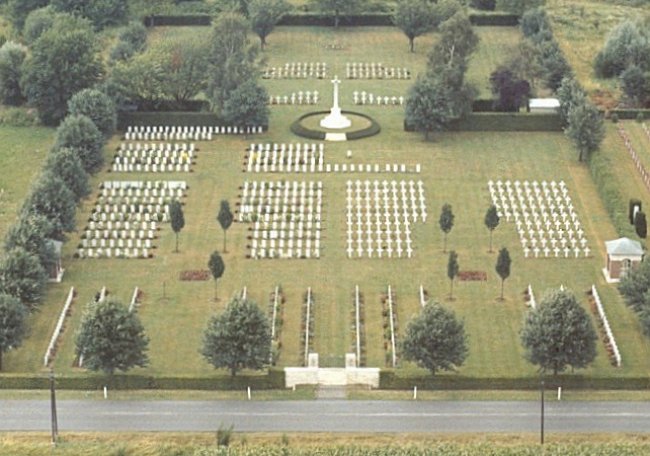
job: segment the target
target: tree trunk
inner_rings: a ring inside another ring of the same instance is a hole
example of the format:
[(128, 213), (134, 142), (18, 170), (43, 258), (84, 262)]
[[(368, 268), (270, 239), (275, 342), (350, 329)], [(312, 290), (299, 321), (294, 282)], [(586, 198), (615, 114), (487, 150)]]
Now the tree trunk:
[(177, 253), (179, 252), (178, 247), (178, 233), (176, 233), (176, 243), (175, 252)]
[(339, 10), (337, 9), (335, 9), (334, 26), (336, 28), (338, 28), (339, 22)]
[(443, 249), (443, 253), (446, 253), (447, 237), (447, 233), (444, 233)]
[(226, 239), (227, 231), (228, 230), (224, 229), (224, 234), (223, 251), (225, 253), (227, 253), (226, 246)]
[(230, 369), (231, 373), (231, 377), (234, 378), (236, 376), (237, 368), (236, 366), (231, 366)]
[(215, 293), (214, 300), (215, 302), (218, 301), (218, 279), (215, 279)]
[(2, 371), (2, 360), (3, 352), (4, 351), (0, 350), (0, 371)]
[(409, 37), (409, 41), (410, 51), (412, 54), (414, 51), (414, 39), (413, 37)]
[(504, 279), (502, 279), (501, 286), (501, 298), (500, 298), (502, 302), (504, 299), (503, 295), (504, 289)]
[(492, 253), (493, 252), (492, 247), (492, 240), (493, 230), (489, 230), (490, 232), (490, 234), (489, 253)]
[(265, 38), (264, 36), (260, 36), (261, 46), (261, 50), (263, 51), (265, 47), (266, 43)]
[(453, 279), (450, 279), (450, 294), (449, 299), (452, 300), (453, 300)]

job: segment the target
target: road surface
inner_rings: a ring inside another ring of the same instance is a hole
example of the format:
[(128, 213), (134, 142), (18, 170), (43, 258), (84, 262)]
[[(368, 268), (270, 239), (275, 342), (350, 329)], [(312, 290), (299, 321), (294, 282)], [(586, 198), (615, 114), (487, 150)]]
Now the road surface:
[[(510, 402), (380, 401), (158, 401), (64, 400), (57, 403), (59, 431), (214, 431), (221, 425), (234, 425), (235, 431), (256, 432), (481, 432), (487, 433), (502, 432), (512, 433), (538, 432), (540, 424), (540, 403), (532, 401)], [(650, 402), (547, 402), (545, 426), (548, 432), (650, 432)], [(41, 400), (0, 400), (0, 431), (46, 431), (50, 429), (50, 402)]]

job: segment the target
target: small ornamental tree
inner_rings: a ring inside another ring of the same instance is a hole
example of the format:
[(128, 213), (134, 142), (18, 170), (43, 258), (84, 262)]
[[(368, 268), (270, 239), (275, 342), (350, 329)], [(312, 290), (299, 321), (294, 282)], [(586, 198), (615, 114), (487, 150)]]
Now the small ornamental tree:
[(485, 225), (489, 231), (490, 235), (489, 252), (492, 253), (492, 239), (493, 231), (498, 227), (500, 220), (497, 209), (495, 205), (491, 205), (487, 210), (485, 215), (484, 222)]
[(84, 366), (93, 371), (101, 371), (108, 375), (113, 375), (116, 370), (125, 372), (134, 367), (146, 367), (149, 361), (147, 354), (149, 339), (146, 335), (137, 313), (131, 312), (120, 302), (114, 299), (107, 299), (96, 303), (90, 303), (84, 314), (75, 340), (76, 352), (78, 356), (83, 355)]
[(214, 300), (217, 301), (218, 299), (217, 291), (218, 283), (218, 279), (222, 277), (222, 276), (225, 271), (225, 264), (221, 256), (218, 251), (214, 251), (209, 258), (208, 267), (215, 281), (215, 293)]
[(576, 368), (584, 368), (593, 362), (596, 356), (596, 345), (597, 335), (590, 317), (571, 292), (559, 289), (550, 291), (545, 294), (537, 308), (529, 311), (526, 316), (524, 326), (521, 335), (522, 344), (526, 350), (526, 357), (531, 363), (539, 366), (542, 372), (550, 370), (555, 375), (564, 371), (567, 367)]
[(220, 205), (220, 209), (218, 214), (217, 219), (223, 231), (224, 235), (223, 252), (227, 254), (226, 245), (226, 237), (227, 231), (232, 224), (234, 219), (234, 215), (232, 213), (230, 209), (229, 202), (226, 200), (222, 200)]
[(641, 238), (645, 239), (647, 236), (647, 222), (646, 217), (644, 212), (638, 211), (634, 219), (634, 223), (636, 234)]
[(599, 149), (600, 145), (604, 139), (605, 133), (603, 118), (597, 108), (591, 103), (585, 100), (583, 103), (575, 106), (569, 111), (568, 120), (568, 126), (564, 133), (573, 141), (575, 146), (579, 153), (578, 157), (579, 161), (586, 161), (593, 152)]
[(176, 238), (176, 245), (175, 250), (178, 254), (178, 236), (180, 232), (183, 228), (185, 224), (184, 215), (181, 203), (177, 200), (173, 200), (169, 205), (169, 212), (172, 230), (174, 231)]
[(447, 268), (447, 275), (450, 281), (450, 291), (449, 300), (453, 300), (453, 286), (455, 277), (457, 276), (459, 271), (458, 256), (453, 250), (449, 252), (449, 256)]
[(33, 44), (42, 34), (53, 26), (57, 13), (49, 6), (41, 8), (37, 9), (30, 12), (26, 19), (22, 33), (23, 40), (28, 45)]
[(501, 280), (501, 293), (500, 300), (503, 301), (504, 299), (503, 295), (504, 285), (504, 281), (508, 278), (510, 274), (511, 260), (508, 250), (504, 246), (499, 252), (495, 268), (496, 272), (500, 276)]
[(407, 37), (409, 41), (409, 46), (410, 52), (414, 52), (414, 41), (416, 37), (423, 35), (432, 30), (434, 26), (433, 21), (433, 5), (426, 0), (399, 0), (396, 5), (393, 17), (393, 22)]
[(449, 204), (444, 204), (442, 208), (439, 220), (439, 225), (444, 234), (443, 253), (446, 253), (447, 241), (447, 236), (453, 227), (454, 223), (454, 215), (452, 211), (452, 206)]
[(222, 314), (213, 316), (204, 332), (201, 353), (206, 360), (216, 368), (228, 368), (233, 378), (240, 369), (263, 369), (269, 362), (271, 351), (271, 331), (267, 315), (252, 301), (234, 298), (228, 305)]
[(282, 17), (291, 10), (291, 5), (284, 0), (251, 0), (248, 7), (249, 15), (248, 15), (252, 30), (257, 34), (260, 39), (261, 49), (263, 50), (266, 44), (266, 38), (273, 30)]
[(556, 93), (558, 99), (560, 103), (559, 113), (564, 126), (567, 126), (569, 122), (569, 113), (574, 107), (583, 104), (588, 96), (578, 81), (573, 77), (564, 77)]
[(66, 185), (76, 197), (76, 202), (89, 195), (91, 191), (88, 174), (85, 170), (79, 156), (74, 150), (65, 147), (51, 150), (47, 158), (45, 169), (54, 175), (60, 177)]
[(12, 41), (7, 41), (0, 48), (0, 100), (3, 104), (10, 105), (20, 105), (26, 100), (21, 89), (20, 82), (22, 75), (22, 64), (27, 54), (27, 47)]
[(226, 122), (232, 125), (248, 127), (249, 126), (263, 126), (268, 125), (270, 112), (267, 104), (269, 97), (265, 88), (257, 83), (255, 80), (251, 79), (241, 84), (231, 92), (229, 98), (224, 102), (222, 116)]
[(85, 89), (72, 96), (68, 103), (68, 107), (70, 115), (83, 115), (89, 118), (95, 125), (105, 138), (111, 137), (115, 130), (117, 121), (116, 109), (114, 103), (107, 95), (100, 91), (95, 89)]
[(28, 252), (21, 247), (17, 247), (7, 251), (0, 265), (0, 291), (10, 295), (18, 299), (31, 310), (35, 309), (44, 294), (47, 281), (47, 275), (37, 256)]
[(409, 322), (401, 346), (401, 352), (406, 360), (411, 360), (430, 371), (432, 375), (441, 370), (453, 370), (463, 364), (468, 354), (467, 341), (463, 323), (457, 319), (453, 312), (446, 309), (436, 302), (429, 302), (425, 306), (420, 315)]
[(20, 346), (26, 333), (27, 320), (27, 310), (17, 298), (7, 294), (0, 294), (0, 371), (2, 371), (2, 362), (3, 354)]
[(490, 82), (493, 94), (496, 98), (494, 102), (494, 106), (498, 111), (513, 112), (517, 112), (525, 103), (531, 92), (530, 84), (526, 81), (519, 78), (508, 68), (499, 68), (490, 75)]
[(89, 173), (93, 173), (99, 171), (103, 163), (104, 158), (103, 154), (104, 138), (100, 131), (90, 118), (84, 115), (70, 115), (65, 118), (58, 128), (54, 148), (69, 148), (76, 152), (81, 160), (85, 170)]
[(48, 233), (48, 237), (62, 240), (64, 236), (64, 232), (70, 232), (74, 230), (76, 222), (76, 198), (74, 194), (60, 177), (52, 173), (52, 171), (46, 170), (44, 174), (39, 177), (33, 186), (29, 195), (24, 202), (23, 209), (23, 214), (38, 214), (42, 215), (50, 222), (52, 231)]

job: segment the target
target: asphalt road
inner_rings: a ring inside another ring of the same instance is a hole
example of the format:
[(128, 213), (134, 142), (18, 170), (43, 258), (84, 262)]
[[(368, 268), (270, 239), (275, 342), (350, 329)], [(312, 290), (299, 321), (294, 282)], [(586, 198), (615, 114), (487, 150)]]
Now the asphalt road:
[[(214, 431), (221, 425), (233, 425), (236, 431), (259, 432), (480, 432), (486, 433), (503, 432), (511, 433), (538, 432), (540, 424), (540, 404), (536, 402), (460, 402), (356, 401), (178, 401), (89, 401), (67, 400), (58, 402), (59, 431)], [(650, 402), (546, 402), (545, 429), (550, 432), (650, 432)], [(0, 400), (0, 431), (46, 431), (50, 429), (50, 401)]]

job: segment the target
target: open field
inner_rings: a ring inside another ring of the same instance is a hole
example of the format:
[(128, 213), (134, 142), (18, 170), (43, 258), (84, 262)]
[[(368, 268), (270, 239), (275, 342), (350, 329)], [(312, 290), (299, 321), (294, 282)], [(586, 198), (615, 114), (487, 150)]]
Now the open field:
[[(266, 53), (270, 67), (293, 61), (326, 61), (329, 75), (323, 80), (265, 80), (270, 95), (317, 89), (322, 96), (320, 106), (273, 106), (269, 132), (258, 136), (221, 136), (210, 142), (200, 142), (195, 173), (131, 174), (102, 172), (92, 180), (95, 188), (104, 180), (187, 180), (189, 188), (184, 208), (186, 225), (180, 235), (180, 253), (174, 253), (174, 236), (169, 226), (163, 226), (153, 260), (73, 259), (80, 233), (73, 233), (64, 248), (65, 282), (50, 286), (43, 308), (31, 317), (31, 335), (22, 348), (6, 356), (4, 369), (9, 372), (43, 372), (43, 355), (70, 285), (79, 290), (54, 362), (57, 373), (82, 374), (74, 365), (74, 335), (85, 305), (103, 285), (111, 294), (128, 302), (136, 285), (144, 292), (139, 312), (150, 339), (151, 366), (133, 372), (172, 375), (209, 375), (213, 370), (199, 355), (202, 333), (210, 314), (222, 310), (229, 298), (248, 286), (248, 295), (266, 309), (273, 287), (281, 284), (287, 300), (284, 310), (279, 366), (292, 366), (301, 363), (301, 310), (303, 293), (311, 286), (315, 297), (315, 351), (321, 355), (321, 366), (342, 366), (345, 352), (350, 351), (354, 286), (359, 285), (365, 299), (366, 350), (367, 366), (385, 366), (381, 297), (389, 284), (395, 288), (400, 335), (419, 309), (418, 288), (422, 284), (431, 297), (450, 307), (464, 320), (469, 339), (469, 357), (459, 373), (482, 378), (536, 376), (536, 369), (525, 361), (518, 337), (526, 308), (522, 293), (530, 283), (539, 299), (545, 289), (566, 285), (586, 304), (585, 293), (594, 282), (601, 294), (623, 357), (623, 368), (611, 368), (603, 346), (599, 342), (596, 363), (584, 373), (602, 378), (646, 375), (650, 366), (650, 343), (642, 336), (635, 315), (625, 307), (615, 288), (604, 283), (600, 270), (605, 264), (603, 241), (616, 237), (586, 166), (578, 163), (570, 142), (560, 133), (453, 133), (437, 135), (435, 141), (425, 143), (420, 134), (403, 132), (403, 107), (355, 106), (354, 110), (368, 114), (383, 126), (380, 135), (355, 142), (325, 144), (325, 163), (381, 164), (391, 163), (422, 164), (422, 174), (243, 174), (245, 148), (252, 142), (306, 142), (289, 133), (289, 125), (301, 114), (329, 107), (332, 75), (344, 76), (345, 62), (380, 62), (387, 66), (407, 67), (415, 74), (423, 70), (433, 34), (416, 41), (416, 54), (407, 53), (407, 41), (396, 29), (384, 28), (343, 29), (334, 36), (332, 29), (280, 28), (270, 36)], [(321, 260), (246, 260), (248, 225), (236, 222), (228, 232), (228, 252), (224, 254), (226, 273), (219, 283), (220, 302), (213, 302), (213, 282), (180, 282), (180, 271), (206, 268), (210, 252), (222, 248), (222, 232), (216, 220), (220, 199), (228, 199), (234, 209), (244, 180), (322, 181), (324, 186)], [(488, 232), (482, 221), (491, 200), (486, 186), (489, 179), (565, 181), (585, 231), (593, 256), (579, 259), (525, 259), (513, 224), (503, 221), (494, 234), (495, 253), (488, 253)], [(414, 255), (412, 259), (347, 259), (345, 249), (345, 181), (358, 179), (423, 180), (429, 219), (413, 225)], [(452, 203), (456, 219), (447, 244), (459, 254), (460, 269), (486, 272), (487, 282), (458, 282), (454, 288), (455, 301), (448, 301), (449, 283), (446, 276), (447, 254), (442, 252), (442, 236), (436, 221), (442, 204)], [(516, 29), (479, 28), (483, 44), (470, 69), (470, 79), (480, 84), (499, 62), (499, 47), (514, 44), (519, 36)], [(342, 108), (352, 109), (352, 91), (363, 90), (382, 95), (404, 95), (413, 80), (343, 80), (341, 92)], [(500, 282), (494, 270), (497, 248), (507, 246), (513, 259), (512, 273), (505, 285), (505, 302), (498, 302)], [(94, 203), (95, 194), (78, 209), (78, 230), (83, 230)], [(338, 51), (325, 49), (324, 43), (335, 38), (344, 48)], [(116, 137), (106, 148), (107, 163), (120, 140)], [(190, 34), (198, 29), (180, 28), (172, 33)], [(611, 151), (618, 160), (624, 150), (614, 146)], [(406, 363), (404, 372), (419, 372)], [(156, 28), (155, 35), (169, 32)]]

